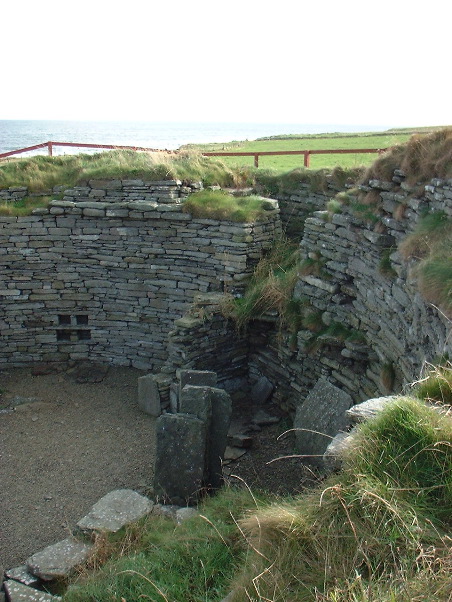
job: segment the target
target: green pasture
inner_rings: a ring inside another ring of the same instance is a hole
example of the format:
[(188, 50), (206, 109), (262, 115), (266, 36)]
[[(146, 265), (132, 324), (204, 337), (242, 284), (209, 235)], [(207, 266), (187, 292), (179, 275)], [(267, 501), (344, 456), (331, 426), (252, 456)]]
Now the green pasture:
[[(414, 129), (391, 130), (380, 133), (374, 132), (355, 134), (341, 134), (336, 133), (305, 136), (300, 135), (284, 136), (276, 136), (266, 139), (260, 139), (252, 141), (236, 141), (212, 144), (190, 145), (184, 148), (196, 150), (202, 152), (254, 152), (277, 151), (310, 150), (324, 150), (366, 148), (384, 149), (405, 143), (414, 132), (427, 133), (436, 128), (412, 128)], [(311, 155), (310, 160), (310, 169), (331, 169), (337, 166), (345, 168), (354, 168), (371, 165), (379, 155), (376, 153), (362, 154), (343, 154)], [(272, 169), (283, 172), (292, 170), (303, 166), (304, 159), (303, 155), (291, 155), (287, 156), (267, 156), (259, 157), (259, 168)], [(254, 157), (222, 157), (223, 162), (232, 167), (254, 165)]]

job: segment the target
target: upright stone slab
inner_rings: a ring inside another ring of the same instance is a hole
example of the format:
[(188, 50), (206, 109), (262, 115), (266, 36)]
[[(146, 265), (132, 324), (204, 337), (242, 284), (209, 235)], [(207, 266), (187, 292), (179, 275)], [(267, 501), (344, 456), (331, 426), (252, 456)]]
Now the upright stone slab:
[(193, 415), (202, 420), (206, 421), (207, 425), (210, 425), (211, 415), (212, 415), (211, 406), (211, 394), (212, 388), (207, 386), (194, 386), (186, 384), (180, 392), (179, 406), (179, 410), (181, 413)]
[(217, 489), (223, 484), (222, 467), (222, 463), (227, 443), (227, 437), (229, 429), (232, 410), (232, 403), (231, 398), (227, 392), (221, 389), (215, 388), (211, 388), (211, 411), (212, 415), (208, 439), (207, 478), (207, 483), (210, 488)]
[(193, 416), (182, 414), (164, 414), (157, 419), (156, 426), (157, 445), (154, 484), (155, 494), (167, 503), (182, 505), (188, 505), (196, 503), (202, 489), (205, 466), (206, 431), (206, 422)]
[(307, 457), (305, 462), (321, 466), (323, 454), (334, 436), (349, 425), (349, 420), (344, 413), (353, 403), (352, 398), (345, 392), (329, 383), (325, 378), (320, 378), (303, 403), (297, 407), (294, 425), (296, 432), (296, 452)]
[(211, 371), (199, 370), (192, 370), (184, 369), (179, 371), (180, 392), (187, 385), (195, 386), (199, 386), (216, 387), (217, 383), (217, 376), (216, 372)]
[(149, 374), (138, 378), (138, 404), (141, 410), (142, 410), (146, 413), (156, 417), (161, 414), (161, 403), (159, 389), (153, 374)]

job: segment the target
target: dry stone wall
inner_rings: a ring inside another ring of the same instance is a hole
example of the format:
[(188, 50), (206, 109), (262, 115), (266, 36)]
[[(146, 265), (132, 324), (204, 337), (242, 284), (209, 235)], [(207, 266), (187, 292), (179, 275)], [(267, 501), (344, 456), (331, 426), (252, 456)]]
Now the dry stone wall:
[[(405, 184), (403, 173), (397, 171), (392, 182), (372, 180), (362, 188), (379, 196), (382, 209), (378, 221), (359, 218), (346, 206), (342, 213), (331, 216), (325, 211), (316, 212), (305, 220), (303, 236), (300, 245), (301, 259), (315, 260), (319, 273), (301, 274), (295, 289), (295, 297), (317, 317), (317, 325), (326, 331), (327, 326), (336, 326), (316, 338), (311, 330), (300, 330), (295, 341), (269, 330), (267, 324), (256, 323), (251, 331), (249, 365), (253, 379), (263, 374), (277, 384), (282, 402), (291, 407), (308, 394), (316, 380), (325, 376), (333, 384), (347, 391), (356, 403), (368, 398), (386, 394), (420, 378), (423, 365), (445, 354), (452, 356), (452, 322), (438, 309), (424, 300), (411, 273), (412, 261), (405, 261), (397, 251), (397, 245), (413, 230), (425, 212), (440, 211), (452, 218), (452, 181), (435, 179), (421, 189)], [(391, 268), (389, 272), (382, 269), (382, 260), (385, 256), (390, 258)]]
[(254, 224), (237, 224), (207, 219), (194, 219), (182, 210), (183, 199), (197, 186), (183, 186), (179, 181), (146, 183), (138, 180), (129, 181), (93, 181), (65, 192), (64, 199), (52, 201), (48, 210), (40, 210), (28, 217), (0, 217), (0, 321), (2, 341), (0, 352), (0, 364), (23, 365), (38, 361), (60, 361), (86, 359), (147, 369), (161, 365), (167, 356), (166, 341), (174, 322), (186, 312), (197, 292), (239, 290), (261, 254), (281, 231), (277, 210), (270, 211), (267, 220)]
[[(251, 384), (264, 375), (275, 385), (274, 399), (286, 410), (291, 411), (304, 400), (319, 378), (323, 378), (349, 394), (354, 403), (396, 391), (419, 378), (424, 364), (444, 354), (452, 355), (452, 323), (441, 311), (423, 299), (411, 274), (412, 262), (406, 262), (396, 250), (398, 244), (412, 231), (426, 211), (441, 211), (452, 217), (452, 181), (433, 180), (421, 190), (405, 185), (403, 175), (397, 171), (392, 182), (370, 181), (363, 192), (373, 191), (381, 199), (381, 214), (376, 221), (359, 218), (346, 206), (341, 214), (330, 215), (325, 211), (318, 211), (306, 219), (300, 247), (301, 260), (312, 259), (319, 269), (313, 273), (300, 273), (294, 295), (299, 301), (303, 313), (311, 313), (317, 322), (311, 329), (303, 328), (295, 334), (280, 329), (277, 317), (269, 315), (250, 324), (246, 336), (238, 337), (232, 324), (223, 318), (218, 305), (202, 320), (187, 317), (170, 337), (169, 354), (173, 361), (166, 364), (164, 380), (168, 388), (173, 374), (185, 364), (191, 369), (215, 369), (219, 379), (227, 381), (228, 371), (235, 366), (237, 379), (247, 377)], [(221, 337), (230, 343), (217, 348), (215, 336), (207, 336), (210, 325), (221, 324)], [(382, 258), (389, 256), (391, 265), (389, 273), (382, 268)], [(305, 210), (312, 212), (312, 200), (306, 196)], [(280, 201), (283, 214), (285, 201)], [(167, 390), (162, 398), (167, 399)]]

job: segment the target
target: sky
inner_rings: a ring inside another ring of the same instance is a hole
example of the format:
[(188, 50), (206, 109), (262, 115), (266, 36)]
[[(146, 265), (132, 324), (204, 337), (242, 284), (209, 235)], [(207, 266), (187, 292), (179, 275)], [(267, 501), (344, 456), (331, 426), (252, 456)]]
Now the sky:
[(2, 5), (0, 119), (137, 120), (158, 121), (361, 124), (394, 127), (451, 124), (450, 75), (450, 30), (452, 4), (446, 0), (413, 1), (315, 0), (167, 0), (163, 2), (131, 0), (20, 0)]

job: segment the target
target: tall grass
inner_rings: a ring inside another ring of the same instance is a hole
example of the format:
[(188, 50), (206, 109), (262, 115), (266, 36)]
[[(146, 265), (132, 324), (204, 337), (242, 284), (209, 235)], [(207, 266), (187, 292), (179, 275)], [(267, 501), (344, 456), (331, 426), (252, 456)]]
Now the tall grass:
[(395, 146), (375, 161), (365, 173), (363, 180), (367, 181), (373, 178), (391, 181), (395, 169), (401, 169), (406, 176), (408, 182), (413, 184), (426, 182), (435, 177), (442, 178), (450, 178), (452, 174), (452, 127), (447, 127), (428, 135), (414, 134), (405, 144)]
[[(452, 513), (452, 421), (420, 403), (409, 399), (400, 399), (375, 419), (361, 426), (349, 453), (342, 473), (330, 478), (319, 490), (283, 503), (274, 503), (249, 515), (239, 523), (249, 540), (251, 558), (235, 583), (234, 602), (249, 600), (279, 602), (309, 600), (351, 601), (356, 600), (450, 600), (452, 584), (449, 571), (452, 558), (452, 543), (448, 536)], [(415, 598), (420, 592), (428, 597)]]
[(194, 152), (174, 154), (139, 152), (123, 150), (91, 154), (82, 154), (57, 157), (42, 156), (5, 162), (0, 164), (0, 188), (15, 186), (27, 186), (31, 192), (47, 191), (57, 185), (69, 187), (90, 179), (106, 179), (110, 178), (127, 179), (141, 178), (149, 181), (177, 179), (189, 181), (203, 181), (205, 185), (238, 186), (250, 185), (252, 181), (251, 170), (241, 168), (233, 169), (219, 159), (204, 157)]
[[(224, 489), (221, 495), (206, 499), (199, 509), (201, 514), (176, 525), (171, 518), (152, 516), (134, 528), (133, 544), (125, 549), (117, 545), (113, 557), (96, 573), (82, 573), (65, 595), (65, 602), (121, 602), (125, 599), (129, 602), (145, 599), (158, 601), (203, 602), (222, 598), (227, 593), (230, 580), (236, 569), (237, 562), (245, 561), (246, 550), (242, 546), (242, 539), (233, 517), (256, 505), (257, 499), (246, 489)], [(124, 540), (124, 535), (118, 541)]]

